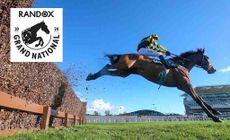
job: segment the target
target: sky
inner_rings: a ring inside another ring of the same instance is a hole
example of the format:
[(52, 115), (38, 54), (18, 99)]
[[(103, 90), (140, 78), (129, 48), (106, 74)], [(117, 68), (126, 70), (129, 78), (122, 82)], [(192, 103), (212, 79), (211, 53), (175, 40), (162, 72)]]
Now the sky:
[(204, 70), (197, 68), (192, 69), (190, 73), (191, 79), (193, 86), (230, 84), (230, 13), (230, 0), (224, 0), (217, 1), (213, 0), (195, 0), (191, 1), (187, 0), (144, 0), (80, 0), (36, 0), (33, 7), (42, 8), (63, 8), (63, 15), (64, 33), (63, 38), (64, 44), (63, 48), (64, 50), (63, 63), (56, 63), (60, 69), (64, 71), (70, 67), (74, 66), (79, 77), (78, 86), (74, 88), (78, 97), (87, 102), (87, 113), (92, 113), (96, 110), (103, 114), (105, 110), (109, 110), (114, 114), (134, 111), (142, 109), (153, 109), (163, 113), (175, 113), (184, 114), (185, 111), (183, 103), (182, 91), (175, 88), (162, 87), (158, 90), (159, 85), (152, 83), (137, 75), (131, 75), (125, 78), (106, 76), (94, 81), (85, 81), (86, 76), (90, 73), (94, 73), (101, 69), (108, 61), (103, 55), (107, 53), (110, 54), (114, 53), (118, 54), (131, 53), (136, 53), (136, 49), (137, 45), (142, 38), (154, 33), (160, 36), (159, 43), (165, 46), (171, 52), (175, 54), (179, 54), (183, 52), (200, 48), (205, 48), (205, 54), (210, 57), (211, 62), (218, 71), (214, 74), (210, 75)]

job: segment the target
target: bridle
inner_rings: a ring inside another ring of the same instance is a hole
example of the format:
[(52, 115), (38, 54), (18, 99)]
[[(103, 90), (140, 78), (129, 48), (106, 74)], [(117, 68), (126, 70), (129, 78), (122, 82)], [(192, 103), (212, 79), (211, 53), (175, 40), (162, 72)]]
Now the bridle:
[[(200, 68), (208, 69), (208, 66), (205, 60), (205, 55), (202, 54), (202, 57), (201, 64), (196, 64), (193, 66)], [(192, 60), (188, 58), (183, 58), (185, 57), (174, 55), (177, 56), (179, 58), (184, 60), (185, 61), (194, 62)], [(184, 62), (182, 62), (183, 64), (184, 66)]]
[(196, 67), (202, 68), (206, 70), (208, 70), (208, 64), (206, 60), (205, 62), (205, 57), (207, 56), (203, 55), (202, 56), (201, 64), (200, 65), (196, 65)]

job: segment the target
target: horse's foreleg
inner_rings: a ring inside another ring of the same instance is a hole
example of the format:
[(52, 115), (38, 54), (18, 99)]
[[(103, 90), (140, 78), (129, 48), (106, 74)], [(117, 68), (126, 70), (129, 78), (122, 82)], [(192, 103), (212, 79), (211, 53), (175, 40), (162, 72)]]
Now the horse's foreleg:
[(223, 121), (212, 113), (209, 109), (210, 108), (206, 106), (206, 104), (199, 96), (192, 87), (192, 85), (190, 84), (186, 84), (188, 85), (183, 85), (183, 88), (180, 89), (182, 90), (190, 95), (198, 105), (200, 105), (204, 111), (205, 111), (209, 118), (210, 117), (211, 117), (213, 121), (218, 122), (223, 122)]
[(222, 113), (216, 110), (209, 105), (199, 96), (197, 97), (200, 98), (200, 99), (206, 106), (209, 110), (211, 110), (214, 115), (221, 115)]
[(43, 39), (40, 40), (41, 43), (40, 43), (42, 47), (44, 44), (44, 43)]
[(36, 41), (39, 40), (38, 44), (35, 45), (35, 47), (38, 47), (39, 45), (43, 46), (44, 43), (42, 38), (41, 37), (37, 37), (36, 40)]

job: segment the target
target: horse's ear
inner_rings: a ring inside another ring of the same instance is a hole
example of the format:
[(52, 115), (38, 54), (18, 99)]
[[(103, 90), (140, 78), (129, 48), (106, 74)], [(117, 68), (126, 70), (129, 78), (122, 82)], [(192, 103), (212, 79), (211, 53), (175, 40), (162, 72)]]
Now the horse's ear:
[(206, 52), (205, 51), (205, 49), (203, 48), (199, 48), (198, 47), (197, 52), (202, 53)]
[(203, 53), (204, 55), (205, 49), (203, 48), (201, 48), (201, 53)]
[(204, 47), (202, 52), (204, 53), (205, 52), (205, 48)]

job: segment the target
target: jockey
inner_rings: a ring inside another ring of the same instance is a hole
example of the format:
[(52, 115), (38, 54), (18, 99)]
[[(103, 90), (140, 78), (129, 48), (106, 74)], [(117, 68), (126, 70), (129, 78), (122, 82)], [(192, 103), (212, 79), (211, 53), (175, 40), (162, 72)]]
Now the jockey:
[(148, 56), (153, 57), (158, 57), (165, 68), (169, 69), (171, 68), (175, 68), (176, 66), (171, 64), (171, 65), (167, 63), (164, 57), (165, 56), (170, 56), (171, 54), (170, 52), (161, 45), (156, 42), (157, 41), (159, 40), (159, 36), (155, 34), (153, 34), (149, 36), (142, 39), (141, 41), (138, 45), (137, 49), (138, 53)]

